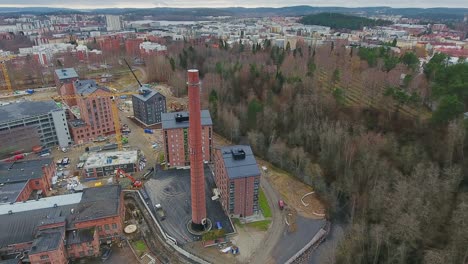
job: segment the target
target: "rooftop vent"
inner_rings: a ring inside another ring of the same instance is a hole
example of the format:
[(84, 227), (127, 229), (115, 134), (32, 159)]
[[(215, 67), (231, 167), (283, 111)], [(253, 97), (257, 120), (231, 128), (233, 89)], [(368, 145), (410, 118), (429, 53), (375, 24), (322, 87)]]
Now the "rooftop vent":
[(9, 215), (13, 214), (13, 212), (14, 211), (10, 210), (8, 212)]
[(242, 149), (232, 149), (231, 152), (234, 160), (241, 160), (245, 159), (245, 151)]
[(185, 116), (181, 114), (176, 114), (175, 119), (175, 121), (179, 123), (180, 122), (184, 122), (189, 121), (189, 116)]

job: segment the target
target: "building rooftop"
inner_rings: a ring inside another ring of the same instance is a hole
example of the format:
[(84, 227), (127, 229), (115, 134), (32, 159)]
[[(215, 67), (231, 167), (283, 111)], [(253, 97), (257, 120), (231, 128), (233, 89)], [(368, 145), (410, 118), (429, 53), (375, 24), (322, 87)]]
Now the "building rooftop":
[(69, 121), (70, 126), (72, 126), (74, 128), (86, 126), (86, 122), (84, 120), (80, 119), (74, 119)]
[(58, 76), (59, 80), (64, 80), (73, 78), (77, 78), (79, 77), (74, 68), (65, 68), (63, 69), (59, 69), (55, 70), (56, 75)]
[(74, 82), (75, 90), (76, 88), (76, 93), (81, 95), (85, 95), (93, 93), (97, 90), (99, 89), (99, 87), (97, 83), (93, 80), (77, 80)]
[(65, 231), (64, 227), (58, 227), (56, 228), (51, 228), (39, 231), (38, 232), (36, 237), (33, 242), (29, 255), (36, 254), (49, 251), (56, 250), (59, 246)]
[(231, 146), (221, 147), (220, 150), (223, 157), (224, 164), (227, 172), (228, 177), (231, 179), (243, 178), (252, 176), (256, 176), (260, 175), (260, 171), (257, 163), (253, 153), (250, 146), (246, 145), (237, 145)]
[(165, 96), (158, 92), (150, 88), (146, 87), (142, 87), (142, 88), (138, 90), (142, 93), (133, 95), (132, 96), (140, 100), (145, 102), (154, 96), (158, 94), (163, 98), (165, 99)]
[[(183, 111), (179, 112), (161, 113), (162, 125), (162, 129), (189, 128), (189, 116), (188, 112)], [(202, 126), (208, 126), (213, 125), (213, 123), (210, 114), (208, 110), (201, 110), (201, 120)]]
[(91, 227), (93, 228), (80, 229), (71, 231), (67, 231), (65, 241), (66, 239), (66, 245), (76, 244), (80, 244), (86, 242), (90, 242), (94, 240), (94, 238), (95, 228)]
[(109, 185), (101, 187), (83, 189), (83, 193), (79, 193), (43, 198), (37, 201), (29, 201), (25, 203), (5, 204), (0, 204), (0, 243), (0, 248), (13, 244), (29, 242), (34, 240), (34, 235), (38, 226), (57, 222), (66, 219), (66, 229), (75, 228), (75, 223), (86, 221), (117, 215), (119, 214), (119, 209), (121, 189), (121, 185)]
[(0, 264), (19, 264), (21, 263), (21, 259), (17, 258), (17, 259), (16, 258), (12, 259), (0, 260)]
[(7, 104), (0, 107), (0, 123), (5, 123), (9, 121), (27, 118), (29, 117), (43, 115), (57, 109), (60, 109), (52, 99), (51, 101), (28, 101), (16, 103)]
[(28, 183), (25, 181), (21, 182), (14, 183), (1, 185), (0, 188), (0, 204), (3, 203), (8, 203), (15, 202), (19, 195), (25, 187), (25, 185)]
[(98, 168), (106, 166), (120, 165), (132, 163), (137, 163), (138, 155), (136, 150), (133, 151), (116, 151), (110, 152), (94, 153), (90, 153), (87, 159), (83, 168), (86, 169), (94, 168)]
[(16, 161), (12, 163), (6, 162), (0, 162), (0, 184), (5, 184), (21, 182), (28, 181), (26, 180), (40, 178), (43, 176), (43, 172), (42, 167), (53, 163), (53, 160), (50, 158), (43, 158), (45, 159), (26, 160), (20, 161)]

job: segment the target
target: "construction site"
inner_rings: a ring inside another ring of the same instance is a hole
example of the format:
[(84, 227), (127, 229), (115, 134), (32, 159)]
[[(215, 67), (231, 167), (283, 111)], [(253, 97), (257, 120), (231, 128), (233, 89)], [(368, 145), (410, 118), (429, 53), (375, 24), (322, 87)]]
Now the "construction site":
[[(244, 263), (248, 262), (261, 263), (268, 258), (267, 252), (280, 252), (289, 247), (293, 253), (297, 251), (312, 238), (315, 232), (304, 234), (303, 230), (313, 226), (318, 230), (324, 223), (325, 211), (319, 200), (313, 195), (313, 190), (289, 175), (283, 174), (264, 161), (258, 159), (257, 169), (253, 176), (258, 177), (258, 181), (248, 181), (253, 191), (249, 196), (252, 215), (234, 215), (233, 209), (220, 200), (220, 195), (229, 195), (223, 201), (231, 201), (231, 207), (240, 200), (234, 197), (234, 192), (222, 194), (211, 155), (211, 148), (220, 148), (231, 144), (212, 132), (211, 123), (206, 123), (209, 113), (201, 111), (198, 71), (194, 70), (188, 72), (189, 96), (181, 98), (174, 97), (170, 87), (164, 84), (143, 84), (145, 80), (144, 68), (131, 68), (128, 64), (128, 71), (108, 78), (81, 79), (73, 68), (56, 69), (56, 87), (13, 91), (7, 77), (5, 84), (8, 89), (0, 98), (1, 103), (0, 110), (5, 112), (0, 121), (0, 135), (9, 136), (8, 147), (0, 146), (3, 162), (13, 162), (33, 160), (50, 156), (54, 162), (50, 191), (42, 195), (54, 196), (80, 192), (87, 188), (119, 184), (128, 192), (125, 197), (126, 212), (125, 224), (138, 231), (125, 232), (133, 255), (122, 249), (128, 245), (120, 243), (117, 251), (121, 252), (123, 259), (152, 258), (162, 263), (183, 262), (195, 259), (200, 263)], [(175, 120), (181, 132), (173, 131), (169, 135), (161, 117), (167, 112), (176, 112), (175, 117), (189, 115), (183, 120)], [(19, 104), (26, 109), (45, 103), (48, 107), (36, 108), (42, 110), (12, 114)], [(154, 118), (138, 110), (140, 104), (145, 110), (150, 104), (156, 114)], [(273, 239), (282, 243), (269, 245), (268, 250), (262, 253), (262, 242)], [(185, 157), (180, 164), (186, 166), (169, 168), (169, 156), (172, 164), (177, 164), (178, 154)], [(37, 131), (22, 140), (11, 140), (22, 135), (22, 131)], [(233, 154), (233, 160), (243, 160), (242, 154)], [(286, 261), (291, 254), (282, 254), (277, 258)], [(37, 122), (32, 119), (39, 111), (43, 115)], [(285, 207), (278, 208), (278, 201), (284, 201)], [(264, 194), (260, 194), (260, 175)], [(115, 263), (126, 263), (114, 258)], [(237, 180), (231, 179), (233, 185)]]

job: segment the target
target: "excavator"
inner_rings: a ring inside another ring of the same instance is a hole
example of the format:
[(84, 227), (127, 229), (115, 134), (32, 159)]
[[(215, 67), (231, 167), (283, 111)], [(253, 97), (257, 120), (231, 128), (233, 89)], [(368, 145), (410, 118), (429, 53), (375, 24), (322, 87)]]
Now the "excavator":
[(144, 182), (137, 180), (129, 174), (124, 171), (120, 168), (116, 170), (115, 175), (116, 182), (119, 183), (119, 178), (124, 177), (126, 177), (132, 181), (132, 187), (136, 189), (138, 189), (142, 187)]

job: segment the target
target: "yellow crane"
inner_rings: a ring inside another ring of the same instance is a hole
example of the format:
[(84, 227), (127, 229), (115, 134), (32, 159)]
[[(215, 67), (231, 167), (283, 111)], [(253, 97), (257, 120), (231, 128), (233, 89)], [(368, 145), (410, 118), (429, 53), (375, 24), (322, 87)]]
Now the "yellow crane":
[(0, 66), (1, 67), (5, 82), (7, 90), (12, 93), (13, 93), (11, 82), (9, 76), (6, 65), (6, 60), (1, 59)]
[[(139, 94), (139, 92), (133, 92), (107, 93), (101, 93), (97, 92), (99, 93), (94, 93), (86, 95), (77, 95), (79, 94), (72, 95), (61, 95), (53, 96), (52, 99), (56, 101), (63, 101), (69, 99), (81, 99), (90, 98), (111, 97), (111, 111), (113, 116), (116, 142), (118, 146), (118, 150), (122, 150), (122, 136), (120, 124), (118, 108), (117, 103), (117, 98), (121, 96)], [(47, 99), (38, 99), (41, 100), (49, 100)]]

